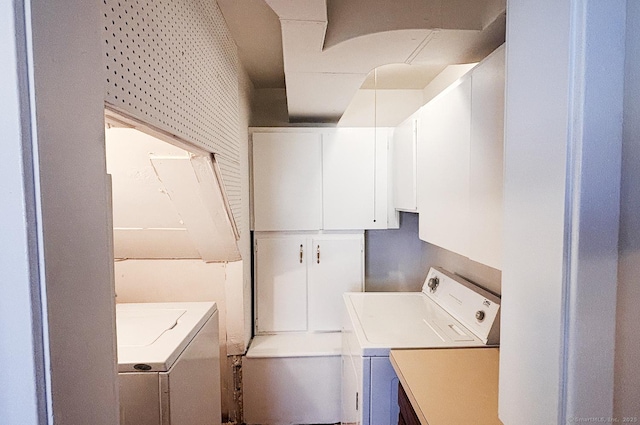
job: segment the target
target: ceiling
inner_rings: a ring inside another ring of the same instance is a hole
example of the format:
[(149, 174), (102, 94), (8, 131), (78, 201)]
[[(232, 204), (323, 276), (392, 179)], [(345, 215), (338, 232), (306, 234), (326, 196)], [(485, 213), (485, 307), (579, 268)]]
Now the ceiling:
[(367, 90), (420, 90), (449, 65), (479, 61), (505, 41), (505, 0), (279, 0), (217, 0), (238, 47), (240, 60), (257, 90), (286, 89), (286, 108), (290, 122), (338, 122), (358, 93)]

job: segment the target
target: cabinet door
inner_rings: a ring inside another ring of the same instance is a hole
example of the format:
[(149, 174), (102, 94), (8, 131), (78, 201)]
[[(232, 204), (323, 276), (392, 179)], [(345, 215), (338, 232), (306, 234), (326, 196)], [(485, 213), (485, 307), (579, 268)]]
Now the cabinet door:
[(504, 46), (493, 53), (472, 71), (470, 169), (470, 248), (469, 255), (471, 259), (501, 270), (502, 244), (503, 173), (504, 118), (504, 69), (505, 65)]
[(342, 394), (341, 400), (342, 408), (342, 412), (341, 423), (352, 425), (360, 425), (361, 423), (359, 412), (362, 403), (360, 399), (362, 381), (359, 384), (355, 366), (350, 356), (343, 353), (341, 357), (342, 363), (341, 371), (342, 377), (342, 386), (341, 384)]
[(253, 196), (254, 230), (261, 231), (288, 230), (318, 230), (322, 228), (322, 141), (320, 133), (253, 133)]
[(385, 132), (377, 132), (372, 128), (341, 128), (323, 138), (323, 217), (324, 229), (333, 230), (366, 229), (378, 229), (387, 227), (387, 193), (386, 180), (387, 137)]
[(410, 117), (402, 123), (395, 129), (393, 137), (393, 174), (394, 207), (399, 210), (414, 212), (417, 208), (416, 185), (416, 148), (417, 114)]
[(307, 239), (303, 236), (298, 237), (258, 238), (254, 241), (255, 250), (256, 304), (256, 332), (305, 331), (307, 327)]
[(312, 238), (312, 252), (309, 258), (308, 289), (308, 305), (309, 331), (340, 331), (343, 311), (343, 293), (363, 291), (364, 240), (363, 234), (349, 236), (331, 236)]
[(420, 239), (462, 255), (468, 256), (469, 244), (469, 161), (471, 80), (467, 78), (457, 86), (450, 88), (423, 107), (420, 117), (418, 140), (418, 185), (419, 231)]

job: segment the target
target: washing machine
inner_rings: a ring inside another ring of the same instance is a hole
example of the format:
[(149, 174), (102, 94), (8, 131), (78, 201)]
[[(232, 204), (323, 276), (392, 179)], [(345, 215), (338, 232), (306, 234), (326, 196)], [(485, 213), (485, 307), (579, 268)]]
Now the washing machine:
[(487, 347), (497, 345), (499, 341), (499, 297), (458, 276), (439, 268), (430, 268), (421, 292), (348, 293), (344, 295), (345, 309), (342, 332), (342, 424), (393, 425), (398, 423), (399, 408), (397, 404), (398, 379), (389, 360), (390, 349)]
[(118, 367), (120, 398), (120, 425), (208, 425), (221, 423), (220, 362), (218, 316), (216, 304), (211, 302), (186, 302), (182, 303), (125, 303), (116, 305), (116, 319), (118, 350)]

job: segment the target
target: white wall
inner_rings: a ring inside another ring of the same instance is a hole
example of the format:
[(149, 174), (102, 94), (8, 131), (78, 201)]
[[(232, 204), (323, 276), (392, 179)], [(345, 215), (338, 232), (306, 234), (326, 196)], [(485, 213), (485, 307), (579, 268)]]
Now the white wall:
[[(114, 258), (201, 258), (199, 249), (203, 247), (195, 243), (201, 239), (193, 238), (188, 230), (183, 217), (169, 191), (151, 161), (150, 155), (177, 158), (189, 158), (189, 152), (135, 129), (129, 128), (107, 128), (106, 135), (107, 172), (112, 176), (112, 199), (114, 238)], [(181, 175), (184, 181), (190, 181), (188, 176)], [(199, 209), (199, 204), (193, 208)], [(222, 247), (227, 245), (221, 242)]]
[(640, 418), (640, 341), (640, 275), (640, 95), (640, 39), (638, 35), (640, 31), (640, 3), (636, 1), (627, 1), (626, 73), (623, 136), (620, 233), (617, 308), (617, 320), (614, 399), (614, 416), (618, 418), (630, 417)]
[(42, 334), (42, 311), (40, 303), (40, 280), (38, 274), (38, 256), (35, 234), (36, 223), (30, 124), (26, 75), (25, 24), (21, 1), (0, 3), (0, 100), (0, 131), (3, 136), (3, 153), (0, 157), (0, 233), (2, 240), (0, 244), (0, 326), (0, 364), (12, 366), (0, 368), (0, 419), (9, 424), (37, 425), (46, 423), (45, 377)]
[(118, 423), (114, 301), (112, 250), (110, 244), (108, 204), (109, 197), (105, 166), (103, 102), (104, 88), (101, 70), (102, 62), (102, 15), (95, 3), (78, 0), (67, 0), (56, 2), (35, 0), (30, 2), (33, 57), (30, 69), (34, 79), (32, 98), (37, 136), (39, 203), (41, 218), (41, 248), (44, 255), (42, 274), (45, 284), (49, 342), (52, 412), (56, 424), (79, 424), (112, 425)]
[(500, 417), (505, 424), (548, 424), (612, 416), (613, 344), (615, 308), (622, 96), (622, 36), (624, 29), (624, 2), (576, 1), (571, 2), (510, 0), (508, 4), (505, 140), (505, 190), (504, 261), (502, 288), (500, 391)]

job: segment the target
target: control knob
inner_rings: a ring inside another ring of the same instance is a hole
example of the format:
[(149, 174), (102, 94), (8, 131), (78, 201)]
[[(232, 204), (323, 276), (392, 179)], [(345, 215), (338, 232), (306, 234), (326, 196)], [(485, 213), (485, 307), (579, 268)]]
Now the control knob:
[(433, 277), (431, 278), (430, 278), (427, 284), (430, 290), (430, 292), (435, 292), (439, 284), (439, 280), (438, 277)]
[(475, 315), (476, 319), (480, 322), (482, 322), (484, 320), (485, 316), (485, 312), (482, 310), (480, 310), (475, 313)]

